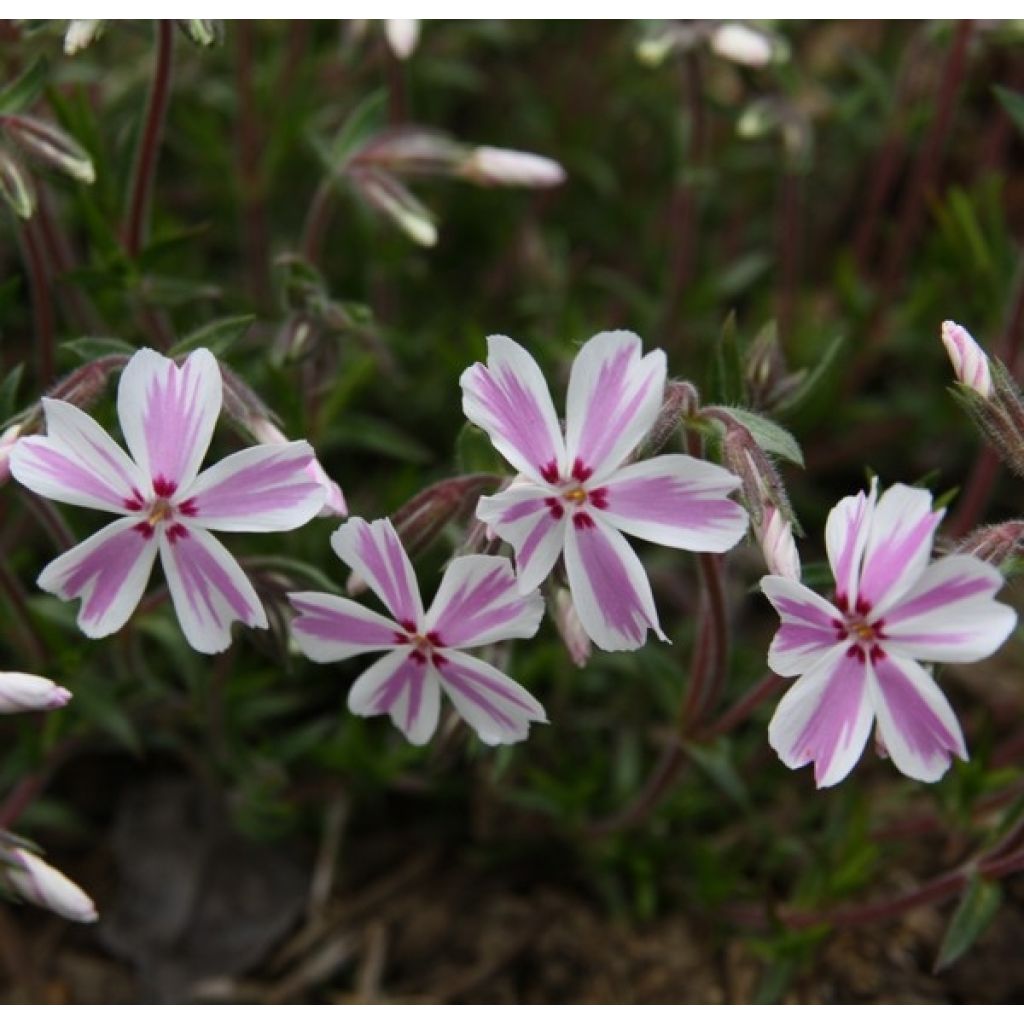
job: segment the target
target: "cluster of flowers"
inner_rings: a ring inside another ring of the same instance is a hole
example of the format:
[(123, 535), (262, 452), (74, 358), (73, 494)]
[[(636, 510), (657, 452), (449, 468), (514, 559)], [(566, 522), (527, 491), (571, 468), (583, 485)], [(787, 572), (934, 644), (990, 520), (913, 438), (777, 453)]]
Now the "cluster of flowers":
[[(539, 587), (562, 560), (576, 623), (590, 641), (606, 651), (636, 650), (651, 631), (665, 641), (647, 574), (624, 534), (674, 548), (721, 554), (740, 542), (749, 525), (747, 512), (729, 496), (742, 481), (719, 466), (687, 455), (669, 454), (633, 461), (634, 452), (656, 424), (666, 392), (666, 358), (660, 349), (643, 356), (639, 337), (618, 331), (599, 333), (581, 348), (570, 371), (564, 434), (541, 369), (525, 349), (506, 337), (490, 337), (487, 363), (470, 366), (461, 377), (464, 412), (519, 474), (503, 491), (480, 499), (476, 516), (515, 553), (515, 566), (505, 557), (477, 554), (453, 558), (427, 611), (409, 558), (391, 521), (351, 518), (331, 536), (335, 553), (383, 602), (389, 617), (342, 596), (315, 592), (292, 593), (294, 642), (313, 661), (334, 662), (367, 652), (386, 652), (356, 679), (347, 704), (359, 716), (387, 714), (412, 744), (425, 744), (436, 731), (442, 690), (484, 743), (522, 741), (533, 722), (546, 722), (543, 706), (510, 676), (466, 651), (536, 634), (545, 610)], [(116, 405), (129, 456), (92, 418), (70, 403), (45, 398), (46, 435), (11, 439), (10, 472), (20, 483), (46, 498), (113, 513), (119, 518), (44, 568), (38, 586), (65, 599), (81, 599), (78, 623), (88, 637), (103, 637), (120, 629), (138, 606), (158, 552), (175, 610), (189, 644), (207, 654), (229, 646), (233, 622), (266, 629), (266, 611), (243, 569), (211, 532), (265, 532), (297, 529), (323, 510), (344, 512), (344, 500), (304, 441), (288, 442), (279, 434), (200, 472), (223, 403), (220, 367), (208, 350), (194, 351), (181, 365), (148, 349), (132, 357), (121, 377)], [(842, 500), (829, 516), (825, 542), (836, 585), (831, 602), (803, 586), (789, 523), (776, 508), (755, 524), (771, 569), (760, 585), (783, 621), (768, 654), (774, 672), (800, 678), (782, 700), (770, 725), (770, 741), (786, 765), (813, 765), (818, 786), (832, 786), (851, 772), (877, 720), (878, 745), (902, 772), (932, 782), (967, 751), (955, 714), (921, 662), (968, 662), (990, 655), (1014, 628), (1016, 613), (993, 599), (1003, 580), (997, 570), (972, 555), (952, 555), (928, 564), (940, 516), (926, 490), (897, 484), (879, 496), (874, 481), (869, 492)], [(47, 683), (11, 674), (0, 681), (0, 710), (59, 707), (69, 695)], [(978, 389), (988, 362), (961, 328), (945, 324), (944, 336), (960, 378)], [(30, 891), (24, 864), (8, 858), (7, 877), (20, 892)]]

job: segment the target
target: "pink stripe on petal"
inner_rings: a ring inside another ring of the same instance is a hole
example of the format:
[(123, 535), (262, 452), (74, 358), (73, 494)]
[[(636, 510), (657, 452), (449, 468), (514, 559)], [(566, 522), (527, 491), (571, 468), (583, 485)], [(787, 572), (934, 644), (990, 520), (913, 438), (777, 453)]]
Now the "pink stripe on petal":
[(832, 786), (845, 778), (860, 757), (870, 732), (873, 715), (867, 687), (867, 668), (865, 660), (851, 655), (853, 648), (836, 647), (795, 683), (783, 697), (769, 725), (769, 741), (787, 767), (795, 769), (813, 762), (815, 781), (818, 787)]
[(564, 462), (564, 444), (547, 385), (535, 360), (523, 347), (502, 335), (488, 338), (488, 364), (478, 363), (467, 369), (460, 380), (463, 391), (463, 410), (468, 419), (487, 432), (498, 451), (515, 467), (535, 480), (555, 481), (560, 477)]
[(118, 392), (118, 413), (128, 446), (136, 460), (153, 481), (162, 480), (176, 488), (184, 488), (192, 483), (209, 445), (222, 403), (222, 383), (219, 365), (212, 354), (204, 349), (195, 350), (180, 367), (172, 360), (150, 349), (142, 349), (134, 355), (122, 374)]
[(665, 354), (658, 349), (641, 358), (642, 343), (636, 335), (624, 330), (599, 333), (585, 344), (575, 359), (570, 376), (566, 424), (567, 458), (574, 471), (577, 464), (589, 475), (599, 477), (619, 466), (652, 426), (661, 406), (666, 378)]
[(238, 621), (255, 628), (267, 628), (266, 613), (251, 583), (231, 554), (206, 530), (196, 526), (178, 527), (160, 535), (161, 558), (173, 603), (186, 638), (195, 649), (204, 653), (219, 653), (231, 644), (231, 623)]
[(440, 704), (440, 690), (434, 670), (425, 659), (405, 650), (396, 650), (386, 655), (363, 672), (353, 685), (348, 695), (348, 707), (355, 714), (365, 717), (386, 713), (412, 744), (421, 745), (427, 742), (436, 730)]
[(577, 515), (566, 533), (565, 564), (572, 597), (584, 628), (595, 644), (605, 650), (633, 650), (643, 645), (649, 628), (665, 639), (660, 629), (649, 582), (641, 563), (620, 533), (604, 523), (595, 515)]
[(370, 586), (399, 623), (409, 623), (418, 628), (423, 618), (421, 599), (413, 568), (393, 526), (389, 520), (377, 520), (371, 523), (359, 518), (352, 518), (332, 534), (331, 543), (339, 557)]
[(872, 666), (875, 679), (875, 702), (881, 736), (890, 757), (901, 772), (920, 781), (936, 781), (948, 769), (951, 753), (965, 760), (967, 755), (962, 733), (950, 706), (931, 676), (917, 663), (906, 658), (891, 656), (879, 660)]
[(432, 606), (426, 617), (425, 630), (438, 635), (437, 644), (444, 647), (474, 647), (506, 639), (531, 637), (536, 633), (544, 611), (544, 603), (539, 593), (535, 591), (525, 596), (520, 596), (510, 562), (505, 558), (478, 555), (457, 557), (447, 569)]
[(799, 582), (779, 576), (769, 576), (762, 579), (761, 587), (782, 619), (782, 624), (771, 645), (768, 662), (773, 671), (784, 676), (801, 674), (810, 670), (826, 652), (840, 644), (843, 633), (837, 628), (841, 623), (841, 617), (837, 609)]
[(325, 488), (308, 473), (313, 462), (313, 449), (304, 441), (276, 445), (259, 445), (234, 454), (200, 474), (192, 486), (179, 493), (179, 503), (190, 502), (191, 518), (198, 525), (217, 530), (263, 532), (293, 529), (311, 520), (324, 504)]
[(722, 552), (734, 546), (746, 531), (748, 520), (746, 512), (726, 495), (738, 486), (740, 480), (712, 463), (682, 455), (665, 455), (631, 465), (616, 472), (601, 484), (604, 519), (620, 530), (650, 541), (687, 550)]
[(38, 586), (67, 600), (82, 598), (78, 620), (79, 626), (87, 636), (96, 638), (108, 635), (121, 628), (136, 608), (150, 576), (157, 548), (156, 542), (138, 530), (136, 521), (125, 518), (113, 522), (48, 565), (39, 576)]
[(305, 592), (288, 594), (289, 600), (299, 615), (292, 623), (292, 632), (298, 645), (306, 656), (317, 662), (325, 662), (341, 660), (362, 652), (392, 648), (404, 642), (398, 638), (405, 635), (397, 625), (384, 617), (348, 599), (324, 593)]
[(877, 480), (872, 480), (870, 493), (866, 495), (862, 492), (842, 500), (833, 508), (828, 517), (826, 528), (826, 545), (829, 559), (836, 585), (836, 602), (843, 607), (853, 607), (856, 601), (862, 560), (877, 499)]

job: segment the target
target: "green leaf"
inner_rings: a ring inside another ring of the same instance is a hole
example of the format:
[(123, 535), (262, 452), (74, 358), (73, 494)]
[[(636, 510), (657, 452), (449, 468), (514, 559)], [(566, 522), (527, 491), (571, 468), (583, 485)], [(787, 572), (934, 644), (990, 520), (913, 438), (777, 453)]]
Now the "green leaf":
[(47, 61), (42, 57), (38, 57), (18, 78), (0, 90), (0, 115), (15, 114), (27, 108), (39, 96), (46, 84), (49, 70)]
[(712, 380), (712, 393), (717, 401), (725, 403), (743, 402), (745, 398), (745, 385), (740, 347), (738, 340), (735, 313), (731, 311), (723, 325), (715, 347)]
[(136, 348), (127, 342), (117, 338), (97, 337), (87, 336), (65, 342), (60, 345), (60, 350), (71, 352), (83, 362), (87, 362), (110, 355), (124, 355), (131, 356), (135, 354)]
[(341, 168), (356, 149), (372, 134), (385, 124), (387, 109), (387, 90), (378, 89), (361, 102), (347, 118), (327, 148), (322, 152), (329, 171), (334, 172)]
[(745, 784), (735, 766), (730, 745), (727, 740), (721, 740), (711, 745), (703, 745), (696, 743), (685, 743), (684, 748), (695, 763), (723, 793), (743, 809), (750, 810), (750, 798)]
[(998, 100), (1019, 130), (1024, 133), (1024, 94), (997, 85), (992, 88)]
[(199, 348), (206, 348), (218, 356), (223, 355), (242, 338), (256, 319), (254, 315), (247, 314), (227, 317), (216, 320), (190, 333), (174, 345), (167, 353), (172, 357), (184, 354)]
[(742, 408), (732, 407), (723, 407), (727, 413), (750, 432), (756, 442), (767, 452), (778, 456), (803, 467), (804, 461), (800, 445), (791, 433), (779, 424), (759, 414)]
[(9, 372), (0, 385), (0, 425), (2, 425), (12, 416), (16, 409), (17, 395), (25, 364), (19, 363)]
[(950, 921), (933, 969), (937, 973), (948, 968), (969, 950), (987, 928), (1001, 904), (1002, 892), (999, 883), (985, 879), (974, 873)]
[(814, 393), (816, 389), (832, 368), (845, 342), (845, 338), (838, 334), (829, 342), (817, 364), (806, 375), (797, 388), (777, 406), (777, 411), (781, 412), (794, 410), (806, 402)]

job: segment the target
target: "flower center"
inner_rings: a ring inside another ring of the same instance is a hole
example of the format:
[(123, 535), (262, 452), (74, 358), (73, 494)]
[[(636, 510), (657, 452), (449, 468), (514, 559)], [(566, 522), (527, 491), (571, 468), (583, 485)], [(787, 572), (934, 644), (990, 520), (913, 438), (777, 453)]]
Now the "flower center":
[(395, 639), (398, 644), (408, 644), (413, 648), (409, 656), (415, 661), (421, 664), (425, 663), (429, 660), (438, 668), (448, 660), (436, 649), (444, 646), (442, 639), (436, 631), (429, 631), (424, 634), (418, 632), (414, 623), (410, 621), (404, 621), (400, 623), (403, 632), (396, 632)]
[(157, 498), (152, 504), (147, 518), (147, 522), (150, 527), (154, 527), (163, 520), (173, 518), (174, 512), (173, 506), (164, 498)]
[(580, 486), (576, 486), (562, 493), (562, 497), (567, 501), (573, 502), (578, 505), (584, 504), (587, 500), (588, 495), (585, 489)]
[(886, 638), (884, 632), (884, 620), (870, 621), (871, 604), (859, 598), (854, 611), (847, 611), (845, 607), (846, 601), (839, 602), (845, 616), (841, 619), (834, 619), (832, 624), (836, 631), (838, 641), (843, 642), (851, 638), (854, 642), (848, 649), (845, 656), (858, 659), (863, 663), (869, 656), (873, 663), (881, 660), (887, 655), (879, 642)]

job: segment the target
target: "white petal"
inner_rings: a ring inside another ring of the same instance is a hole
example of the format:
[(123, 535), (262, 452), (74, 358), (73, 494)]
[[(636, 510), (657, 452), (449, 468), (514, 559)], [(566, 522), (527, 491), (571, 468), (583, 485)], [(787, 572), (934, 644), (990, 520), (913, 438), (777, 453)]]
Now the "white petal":
[(911, 659), (891, 654), (872, 664), (871, 691), (882, 739), (892, 761), (903, 774), (920, 781), (934, 782), (948, 770), (952, 754), (967, 761), (967, 751), (959, 724), (948, 702), (929, 673)]
[(180, 368), (170, 359), (150, 349), (142, 349), (134, 355), (123, 372), (119, 383), (117, 404), (120, 421), (129, 449), (149, 481), (159, 481), (170, 492), (187, 487), (195, 478), (209, 445), (222, 405), (222, 379), (217, 359), (206, 349), (195, 350)]
[(36, 675), (19, 672), (0, 672), (0, 714), (21, 713), (19, 712), (54, 710), (66, 705), (72, 696), (68, 690), (58, 686), (50, 680)]
[(842, 622), (842, 617), (835, 607), (802, 584), (781, 576), (766, 576), (760, 581), (761, 588), (779, 615), (782, 623), (774, 638), (769, 652), (768, 663), (771, 670), (783, 676), (797, 675), (808, 671), (828, 652), (838, 646), (845, 646), (838, 629)]
[(77, 622), (83, 633), (92, 638), (104, 637), (120, 629), (137, 607), (150, 576), (157, 549), (156, 538), (144, 531), (135, 519), (121, 518), (108, 525), (49, 564), (41, 573), (37, 582), (39, 587), (66, 600), (82, 598)]
[(748, 520), (747, 511), (726, 496), (740, 484), (740, 480), (720, 467), (686, 455), (663, 455), (618, 469), (590, 494), (593, 502), (602, 501), (603, 520), (618, 529), (651, 542), (692, 551), (724, 552), (739, 542), (746, 531)]
[(539, 367), (530, 353), (517, 343), (504, 336), (489, 336), (488, 341), (488, 363), (477, 363), (467, 369), (460, 378), (463, 395), (463, 409), (467, 418), (486, 432), (497, 450), (517, 469), (537, 482), (559, 480), (565, 468), (565, 447), (548, 387)]
[(859, 758), (867, 741), (874, 715), (869, 694), (866, 665), (855, 647), (837, 647), (818, 662), (792, 686), (782, 698), (769, 725), (769, 742), (786, 766), (795, 770), (813, 761), (816, 785), (820, 788), (835, 785), (848, 775)]
[(126, 454), (94, 420), (75, 406), (62, 401), (43, 398), (48, 435), (26, 437), (16, 443), (11, 454), (10, 469), (15, 479), (34, 492), (56, 501), (122, 514), (147, 486), (146, 478)]
[(419, 746), (425, 744), (435, 732), (439, 716), (440, 690), (437, 674), (424, 657), (413, 650), (403, 649), (393, 651), (381, 658), (360, 675), (349, 692), (348, 707), (355, 714), (366, 717), (387, 713), (395, 726), (401, 730), (409, 742)]
[(649, 581), (640, 560), (620, 533), (599, 519), (598, 514), (576, 513), (566, 532), (565, 565), (572, 597), (584, 629), (597, 646), (606, 651), (635, 650), (645, 643), (648, 628), (653, 629), (660, 639), (667, 640), (660, 628)]
[(446, 650), (436, 664), (442, 685), (463, 719), (473, 728), (483, 742), (490, 745), (519, 742), (527, 737), (531, 722), (548, 722), (544, 709), (525, 689), (504, 673), (476, 657)]
[(307, 472), (314, 461), (312, 447), (305, 440), (290, 443), (258, 445), (233, 454), (201, 473), (191, 486), (178, 492), (176, 499), (178, 504), (189, 508), (189, 515), (196, 525), (215, 530), (239, 532), (268, 532), (292, 530), (310, 521), (322, 507), (326, 499), (324, 487)]
[(653, 426), (662, 405), (666, 376), (666, 359), (664, 351), (656, 350), (641, 358), (642, 341), (630, 331), (610, 331), (597, 334), (582, 347), (572, 366), (567, 401), (566, 440), (569, 470), (578, 479), (599, 478), (619, 466)]
[(873, 617), (882, 614), (898, 600), (921, 576), (930, 558), (934, 534), (944, 511), (931, 512), (932, 496), (928, 490), (897, 484), (886, 490), (880, 498), (872, 516), (857, 595), (859, 602), (868, 604), (873, 611)]
[(232, 555), (212, 535), (200, 527), (177, 527), (161, 533), (159, 542), (162, 563), (175, 609), (185, 637), (193, 648), (203, 653), (213, 654), (224, 650), (231, 644), (231, 624), (239, 620), (252, 628), (267, 628), (268, 624), (265, 611), (250, 581)]
[(6, 879), (14, 890), (24, 899), (68, 919), (81, 923), (91, 923), (99, 918), (93, 902), (83, 890), (59, 871), (31, 852), (18, 847), (9, 854), (19, 864), (5, 869), (0, 861), (0, 871), (4, 871)]
[(519, 591), (525, 593), (531, 591), (548, 577), (563, 550), (567, 519), (562, 504), (548, 487), (529, 483), (516, 483), (498, 494), (480, 499), (476, 512), (477, 518), (489, 526), (498, 537), (512, 545), (516, 555), (516, 567)]
[(954, 555), (937, 560), (926, 569), (918, 581), (886, 614), (880, 626), (883, 630), (885, 649), (908, 657), (933, 662), (972, 662), (988, 657), (1005, 641), (1016, 625), (1017, 615), (1013, 608), (992, 599), (1004, 582), (998, 570), (973, 556)]
[(432, 642), (441, 647), (471, 648), (511, 638), (527, 638), (535, 636), (544, 613), (544, 600), (536, 589), (525, 595), (519, 593), (510, 560), (501, 557), (481, 555), (470, 555), (455, 558), (446, 570), (434, 601), (426, 617), (425, 626), (426, 632), (438, 635)]
[(378, 596), (398, 622), (406, 628), (418, 628), (423, 620), (423, 610), (418, 585), (412, 565), (390, 520), (384, 519), (369, 522), (357, 517), (340, 526), (332, 535), (331, 544), (340, 559), (348, 565)]
[(852, 608), (856, 601), (862, 561), (877, 498), (877, 479), (873, 479), (869, 495), (860, 493), (842, 500), (830, 511), (826, 526), (826, 545), (829, 559), (836, 585), (836, 603), (843, 608)]
[(348, 599), (326, 593), (303, 592), (288, 594), (289, 601), (299, 614), (292, 622), (292, 633), (301, 651), (312, 660), (320, 663), (338, 661), (366, 652), (388, 649), (399, 646), (399, 627), (389, 619)]

